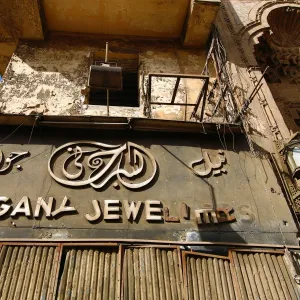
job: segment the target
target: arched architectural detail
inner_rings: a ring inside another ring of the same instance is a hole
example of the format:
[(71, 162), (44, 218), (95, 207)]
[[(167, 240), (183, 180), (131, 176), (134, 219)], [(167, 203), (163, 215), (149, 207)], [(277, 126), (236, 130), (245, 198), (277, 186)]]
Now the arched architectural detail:
[[(290, 0), (288, 1), (262, 1), (253, 7), (252, 8), (248, 16), (249, 23), (243, 27), (240, 31), (234, 31), (234, 25), (230, 19), (226, 8), (221, 6), (222, 15), (224, 21), (227, 25), (240, 56), (241, 66), (248, 68), (248, 74), (254, 86), (261, 76), (263, 71), (258, 64), (254, 54), (254, 45), (258, 43), (258, 38), (262, 33), (270, 28), (267, 19), (268, 16), (271, 11), (278, 8), (291, 6), (300, 8), (300, 0)], [(287, 122), (287, 119), (293, 119), (284, 117), (282, 111), (286, 110), (279, 106), (283, 103), (278, 104), (277, 99), (274, 98), (274, 95), (266, 81), (263, 78), (261, 90), (258, 92), (257, 97), (261, 107), (266, 117), (266, 120), (273, 135), (275, 141), (282, 141), (289, 138), (295, 131), (299, 130), (294, 122)]]
[[(265, 89), (264, 93), (267, 93), (263, 105), (266, 110), (266, 104), (270, 107), (270, 111), (274, 111), (272, 108), (275, 104), (281, 112), (284, 122), (280, 122), (282, 126), (277, 126), (285, 132), (287, 128), (291, 135), (294, 132), (299, 130), (300, 120), (300, 103), (289, 94), (291, 89), (295, 89), (293, 96), (298, 93), (297, 86), (292, 84), (300, 82), (300, 58), (299, 53), (292, 43), (290, 47), (286, 45), (282, 47), (273, 43), (270, 30), (270, 24), (272, 27), (272, 21), (270, 22), (271, 14), (283, 13), (279, 10), (285, 7), (289, 7), (300, 10), (300, 1), (265, 1), (253, 7), (249, 15), (249, 22), (239, 33), (239, 37), (244, 54), (247, 58), (250, 65), (258, 65), (262, 70), (267, 66), (271, 66), (268, 70), (267, 76), (268, 80), (268, 89)], [(270, 55), (261, 61), (261, 55), (265, 56), (265, 47), (271, 50)], [(270, 118), (277, 122), (278, 118), (274, 116)], [(266, 63), (259, 63), (264, 60)], [(269, 116), (274, 113), (268, 113)], [(274, 101), (270, 100), (274, 97)], [(272, 96), (269, 93), (271, 90)], [(256, 53), (254, 55), (254, 48)]]
[(272, 1), (264, 2), (260, 3), (253, 7), (249, 15), (249, 20), (253, 20), (240, 30), (239, 34), (243, 42), (243, 48), (251, 46), (258, 42), (257, 38), (262, 32), (270, 27), (267, 18), (270, 12), (278, 8), (291, 6), (300, 8), (300, 0), (293, 0), (295, 1), (289, 0), (291, 1)]

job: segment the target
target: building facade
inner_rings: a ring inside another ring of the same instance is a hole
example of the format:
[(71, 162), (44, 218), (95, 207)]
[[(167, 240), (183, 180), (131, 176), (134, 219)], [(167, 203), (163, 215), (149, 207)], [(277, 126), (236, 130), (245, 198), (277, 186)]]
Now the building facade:
[(2, 299), (299, 299), (299, 216), (300, 212), (299, 157), (300, 141), (298, 136), (299, 116), (298, 108), (300, 55), (300, 1), (193, 0), (105, 1), (14, 0), (1, 2), (0, 21), (0, 156), (0, 290)]

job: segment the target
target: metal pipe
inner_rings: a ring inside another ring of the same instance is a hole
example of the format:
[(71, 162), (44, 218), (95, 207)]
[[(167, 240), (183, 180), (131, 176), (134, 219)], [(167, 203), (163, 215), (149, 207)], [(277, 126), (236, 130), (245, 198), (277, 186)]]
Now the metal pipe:
[(190, 74), (186, 74), (170, 73), (150, 73), (148, 74), (149, 78), (154, 77), (167, 77), (176, 78), (180, 77), (181, 78), (198, 79), (209, 79), (209, 76), (205, 75)]
[(41, 125), (76, 125), (129, 125), (130, 123), (131, 122), (123, 123), (119, 123), (101, 122), (77, 122), (69, 121), (71, 122), (65, 121), (39, 121), (38, 124)]
[[(107, 90), (107, 116), (109, 116), (109, 91), (107, 88), (106, 92)], [(109, 62), (108, 61), (108, 42), (106, 42), (106, 48), (105, 59), (105, 63)]]
[(50, 239), (46, 240), (35, 238), (37, 239), (9, 238), (0, 239), (1, 243), (36, 243), (36, 244), (40, 243), (44, 244), (48, 241), (50, 243), (61, 243), (70, 244), (74, 243), (78, 244), (80, 243), (84, 244), (88, 243), (92, 245), (92, 244), (97, 243), (114, 243), (112, 244), (121, 243), (132, 243), (139, 244), (137, 243), (146, 244), (163, 244), (185, 246), (219, 246), (242, 247), (248, 247), (267, 248), (296, 249), (300, 249), (300, 246), (292, 245), (264, 244), (242, 243), (220, 242), (183, 241), (156, 240), (132, 239), (111, 238), (101, 239), (55, 239)]
[(178, 106), (176, 105), (181, 106), (193, 106), (193, 107), (197, 104), (184, 103), (180, 103), (164, 102), (150, 102), (151, 105), (167, 105)]
[(270, 66), (267, 66), (264, 71), (258, 82), (256, 84), (253, 90), (250, 95), (245, 101), (242, 106), (241, 110), (240, 111), (235, 118), (234, 122), (236, 123), (236, 122), (240, 121), (241, 117), (246, 113), (246, 111), (250, 105), (254, 97), (258, 92), (259, 90), (263, 85), (264, 84), (261, 84), (262, 79), (263, 79), (265, 74), (269, 67)]
[(264, 71), (261, 77), (257, 83), (256, 83), (255, 87), (250, 95), (248, 99), (252, 100), (253, 96), (254, 98), (254, 93), (255, 93), (257, 89), (261, 87), (260, 84), (262, 80), (263, 79), (265, 74), (269, 67), (270, 66), (267, 66)]
[(108, 60), (108, 42), (106, 42), (106, 47), (105, 58), (105, 62), (109, 61)]
[(109, 91), (107, 88), (106, 93), (107, 91), (107, 116), (109, 116)]
[(173, 105), (177, 94), (178, 87), (180, 82), (180, 77), (178, 77), (176, 81), (175, 87), (173, 93), (171, 101), (171, 102)]

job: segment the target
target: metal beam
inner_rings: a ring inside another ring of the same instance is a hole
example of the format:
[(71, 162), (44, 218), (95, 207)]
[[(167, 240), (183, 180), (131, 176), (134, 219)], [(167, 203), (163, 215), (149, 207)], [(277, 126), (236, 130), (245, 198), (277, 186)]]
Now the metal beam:
[(173, 105), (177, 94), (178, 87), (180, 82), (180, 77), (178, 77), (176, 81), (175, 87), (173, 93), (171, 102)]

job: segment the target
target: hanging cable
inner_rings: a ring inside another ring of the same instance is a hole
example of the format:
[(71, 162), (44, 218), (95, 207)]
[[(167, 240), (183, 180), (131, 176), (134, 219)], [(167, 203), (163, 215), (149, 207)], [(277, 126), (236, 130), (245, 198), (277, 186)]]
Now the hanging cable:
[(0, 143), (1, 143), (6, 140), (16, 132), (27, 120), (28, 116), (26, 116), (23, 122), (14, 130), (7, 136), (1, 140), (0, 139)]
[(30, 136), (28, 142), (28, 144), (30, 144), (33, 133), (34, 128), (36, 123), (39, 118), (40, 117), (36, 116), (31, 130)]

